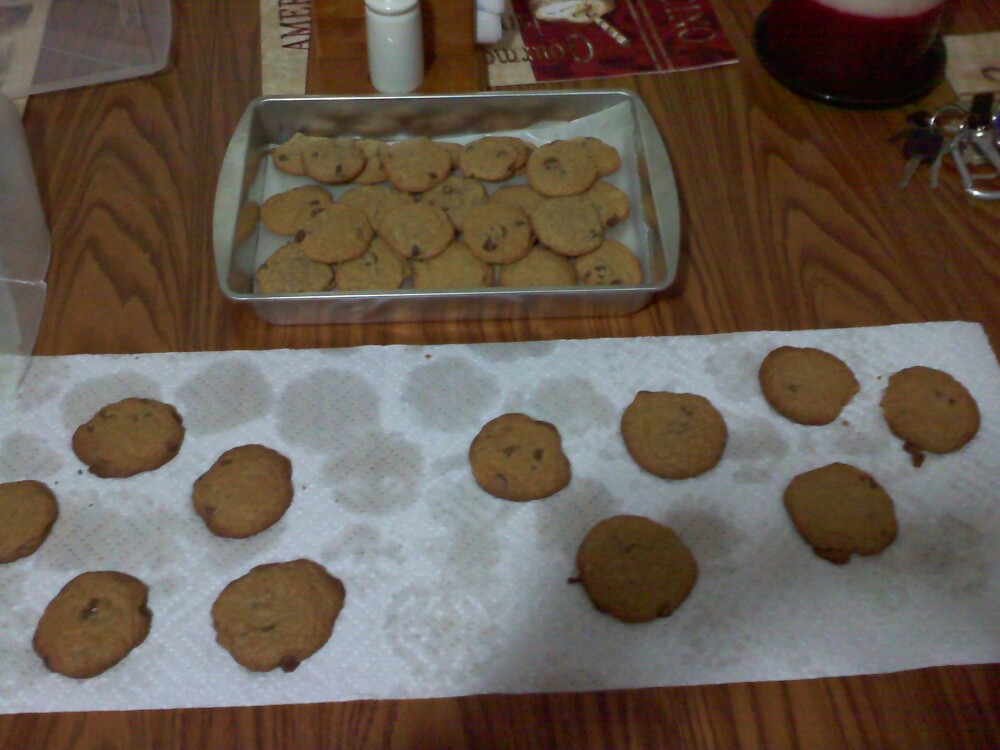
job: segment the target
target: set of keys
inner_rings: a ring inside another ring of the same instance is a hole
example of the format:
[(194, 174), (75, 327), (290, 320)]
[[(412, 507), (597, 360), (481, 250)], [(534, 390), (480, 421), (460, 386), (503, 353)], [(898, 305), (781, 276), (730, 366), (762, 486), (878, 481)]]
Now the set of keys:
[(907, 117), (908, 127), (891, 140), (903, 140), (903, 154), (908, 159), (899, 187), (905, 188), (921, 166), (930, 165), (930, 186), (937, 188), (943, 159), (951, 156), (965, 192), (976, 198), (1000, 201), (1000, 189), (986, 189), (980, 185), (993, 181), (1000, 187), (1000, 113), (994, 108), (994, 94), (978, 94), (973, 98), (970, 108), (954, 103), (932, 113), (925, 111), (914, 112)]

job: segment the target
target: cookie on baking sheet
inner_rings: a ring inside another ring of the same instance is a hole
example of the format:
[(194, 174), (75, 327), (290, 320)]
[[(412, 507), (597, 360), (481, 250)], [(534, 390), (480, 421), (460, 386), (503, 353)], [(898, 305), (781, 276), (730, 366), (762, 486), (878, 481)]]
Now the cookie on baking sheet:
[(367, 249), (374, 235), (373, 230), (364, 212), (349, 205), (340, 203), (328, 206), (308, 220), (296, 234), (295, 239), (301, 246), (302, 251), (308, 258), (321, 263), (339, 263), (359, 256)]
[(467, 245), (459, 241), (452, 241), (439, 256), (428, 259), (419, 259), (412, 261), (413, 288), (426, 290), (439, 289), (458, 289), (481, 288), (492, 286), (493, 276), (493, 267), (472, 254)]
[(584, 136), (569, 139), (571, 143), (576, 143), (582, 146), (584, 150), (594, 163), (599, 177), (608, 175), (618, 170), (621, 165), (620, 156), (616, 148), (595, 137)]
[(508, 203), (518, 207), (528, 216), (543, 202), (548, 199), (529, 185), (506, 185), (497, 189), (490, 197), (488, 202), (492, 204), (501, 203)]
[(814, 348), (801, 348), (784, 346), (771, 351), (762, 361), (758, 375), (764, 397), (774, 410), (791, 421), (805, 425), (825, 425), (833, 422), (860, 389), (859, 383), (850, 368), (841, 360), (828, 352)]
[(576, 271), (572, 262), (567, 258), (536, 244), (525, 257), (500, 267), (499, 274), (499, 285), (505, 287), (542, 287), (575, 286), (577, 282)]
[(916, 457), (924, 451), (941, 454), (957, 451), (973, 439), (979, 430), (980, 414), (977, 403), (965, 387), (948, 373), (924, 366), (917, 366), (901, 370), (890, 376), (881, 400), (883, 415), (892, 433), (905, 442), (904, 447)]
[(336, 288), (341, 291), (385, 291), (398, 289), (404, 280), (410, 273), (408, 262), (392, 249), (387, 242), (379, 237), (375, 237), (368, 248), (360, 257), (338, 264), (336, 272)]
[(260, 206), (255, 202), (251, 201), (247, 201), (239, 209), (235, 223), (233, 244), (238, 247), (250, 237), (257, 225), (260, 215)]
[(464, 146), (458, 143), (442, 141), (437, 141), (438, 145), (439, 145), (446, 150), (451, 158), (453, 170), (459, 170), (461, 156), (464, 151)]
[(351, 181), (359, 175), (365, 167), (366, 159), (364, 154), (353, 140), (328, 138), (309, 145), (302, 153), (305, 174), (316, 181), (331, 184), (339, 184)]
[(530, 220), (533, 230), (540, 242), (556, 252), (571, 257), (579, 257), (595, 250), (603, 243), (604, 227), (597, 209), (587, 200), (579, 195), (560, 198), (552, 198), (547, 200), (531, 213)]
[(288, 672), (315, 653), (329, 640), (336, 620), (344, 605), (346, 593), (342, 582), (316, 563), (305, 558), (288, 562), (259, 565), (227, 585), (214, 602), (211, 612), (217, 642), (228, 651), (239, 664), (253, 671), (266, 672), (279, 667)]
[(576, 561), (580, 581), (595, 608), (627, 623), (643, 623), (672, 614), (690, 594), (698, 577), (698, 567), (694, 555), (672, 529), (641, 516), (621, 515), (600, 521), (586, 535), (577, 552)]
[(837, 564), (847, 563), (852, 554), (873, 555), (882, 551), (896, 539), (898, 529), (893, 501), (885, 489), (869, 474), (853, 466), (841, 463), (834, 463), (795, 476), (784, 491), (784, 503), (791, 520), (802, 537), (814, 550), (817, 555)]
[(289, 140), (271, 149), (270, 153), (274, 166), (281, 171), (289, 174), (302, 176), (306, 174), (303, 156), (306, 150), (311, 147), (327, 140), (326, 138), (305, 135), (301, 133), (296, 133)]
[(526, 256), (534, 243), (530, 221), (521, 209), (509, 204), (502, 203), (474, 207), (466, 214), (463, 239), (475, 255), (486, 263), (506, 264)]
[(353, 143), (361, 152), (365, 158), (365, 165), (361, 172), (355, 176), (354, 181), (363, 185), (370, 185), (382, 182), (388, 179), (388, 174), (381, 160), (381, 152), (384, 145), (381, 141), (369, 139), (359, 139)]
[(259, 267), (255, 274), (256, 292), (260, 294), (283, 294), (317, 292), (330, 289), (334, 282), (334, 270), (329, 264), (315, 261), (305, 255), (300, 244), (292, 242), (280, 247)]
[(47, 538), (58, 515), (58, 505), (54, 494), (45, 483), (33, 480), (24, 480), (0, 484), (0, 563), (9, 563), (33, 554)]
[(279, 235), (294, 235), (312, 216), (315, 209), (326, 207), (334, 203), (332, 196), (325, 188), (317, 185), (306, 185), (273, 195), (264, 201), (260, 209), (261, 220), (268, 229)]
[(403, 192), (389, 185), (362, 185), (348, 190), (340, 198), (339, 205), (346, 205), (360, 210), (364, 212), (374, 230), (378, 231), (380, 224), (386, 213), (394, 208), (415, 203), (415, 199), (412, 194)]
[(469, 177), (494, 182), (502, 181), (513, 175), (515, 171), (525, 164), (528, 157), (528, 152), (524, 142), (518, 138), (509, 136), (487, 136), (466, 144), (459, 161), (460, 168)]
[(110, 571), (84, 572), (67, 583), (47, 606), (38, 623), (33, 638), (33, 648), (51, 671), (73, 678), (87, 678), (97, 676), (117, 664), (147, 638), (153, 616), (147, 606), (148, 588), (142, 581), (125, 573)]
[(531, 153), (527, 161), (526, 174), (529, 182), (538, 192), (550, 197), (559, 197), (580, 194), (592, 186), (598, 175), (597, 168), (583, 145), (567, 141), (553, 141), (539, 147)]
[(555, 426), (519, 413), (508, 413), (495, 418), (483, 427), (471, 444), (469, 457), (474, 477), (481, 488), (495, 497), (516, 501), (528, 501), (548, 497), (568, 485), (571, 478), (570, 464), (562, 449), (560, 434)]
[(100, 477), (121, 478), (156, 469), (173, 459), (179, 452), (185, 433), (181, 416), (172, 405), (146, 398), (127, 398), (102, 408), (88, 421), (78, 427), (72, 438), (72, 447), (78, 458), (89, 467), (90, 472)]
[(481, 182), (474, 179), (458, 175), (451, 175), (427, 192), (420, 195), (420, 202), (436, 206), (444, 210), (457, 231), (461, 231), (469, 211), (474, 207), (484, 205), (487, 201), (487, 193)]
[(392, 184), (402, 191), (412, 193), (424, 193), (442, 181), (450, 174), (452, 167), (451, 156), (443, 146), (424, 137), (420, 137), (393, 143), (382, 149), (382, 160)]
[(708, 399), (696, 394), (640, 391), (623, 413), (621, 421), (621, 432), (629, 454), (641, 468), (663, 478), (680, 479), (697, 476), (712, 469), (722, 457), (727, 440), (727, 428), (723, 417)]
[(618, 188), (602, 180), (598, 180), (586, 191), (581, 195), (596, 208), (605, 228), (611, 228), (621, 223), (630, 215), (630, 204), (627, 194)]
[(261, 445), (251, 444), (226, 450), (206, 472), (194, 482), (192, 499), (195, 510), (212, 533), (226, 538), (244, 538), (260, 533), (278, 521), (290, 506), (293, 497), (292, 466), (288, 458), (274, 450)]
[(641, 265), (629, 248), (617, 241), (605, 239), (597, 249), (581, 257), (577, 258), (575, 268), (577, 278), (580, 284), (589, 286), (600, 285), (634, 285), (641, 284), (643, 280)]
[(454, 236), (454, 227), (443, 210), (430, 204), (418, 203), (417, 204), (398, 207), (386, 213), (379, 227), (379, 231), (393, 249), (406, 259), (423, 259), (435, 257), (444, 251)]

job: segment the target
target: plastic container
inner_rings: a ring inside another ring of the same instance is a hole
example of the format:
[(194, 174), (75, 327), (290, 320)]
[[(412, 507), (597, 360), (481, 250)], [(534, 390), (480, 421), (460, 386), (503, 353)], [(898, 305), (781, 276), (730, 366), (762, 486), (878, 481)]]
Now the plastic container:
[(51, 243), (18, 110), (6, 96), (0, 94), (0, 399), (13, 395), (29, 364), (42, 315), (46, 291), (45, 279), (51, 252)]
[[(5, 66), (0, 59), (0, 68), (16, 65), (21, 71), (0, 69), (1, 90), (11, 98), (149, 75), (163, 69), (168, 61), (172, 29), (172, 12), (169, 0), (0, 0), (0, 10), (7, 4), (31, 5), (31, 13), (18, 29), (16, 44)], [(23, 75), (34, 67), (34, 76)]]
[(419, 0), (366, 0), (366, 36), (370, 79), (374, 88), (381, 93), (394, 95), (411, 93), (417, 89), (423, 80), (424, 70), (421, 12)]

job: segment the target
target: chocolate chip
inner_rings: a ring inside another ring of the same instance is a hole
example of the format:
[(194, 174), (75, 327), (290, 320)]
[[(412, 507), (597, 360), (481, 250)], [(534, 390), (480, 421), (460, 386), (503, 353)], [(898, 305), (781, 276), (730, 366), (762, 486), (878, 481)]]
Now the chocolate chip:
[(492, 252), (496, 250), (497, 246), (496, 242), (492, 238), (488, 238), (484, 241), (482, 246), (484, 250), (488, 252)]
[(412, 257), (417, 257), (421, 255), (421, 249), (419, 245), (415, 244), (411, 245), (410, 252)]
[(300, 243), (306, 238), (307, 234), (305, 230), (300, 230), (295, 234), (294, 238), (295, 242)]
[(281, 661), (280, 666), (283, 671), (288, 672), (293, 672), (299, 666), (300, 662), (292, 657), (286, 657)]
[(538, 448), (533, 453), (533, 457), (536, 462), (540, 462), (544, 455), (544, 449)]

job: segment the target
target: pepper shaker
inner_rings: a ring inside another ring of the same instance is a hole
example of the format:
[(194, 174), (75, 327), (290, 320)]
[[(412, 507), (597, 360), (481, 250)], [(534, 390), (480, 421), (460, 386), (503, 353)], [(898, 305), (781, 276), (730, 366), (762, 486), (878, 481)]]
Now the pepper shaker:
[(420, 6), (419, 0), (366, 0), (366, 23), (369, 75), (375, 90), (385, 94), (405, 94), (416, 90), (423, 80), (424, 74), (423, 42)]

